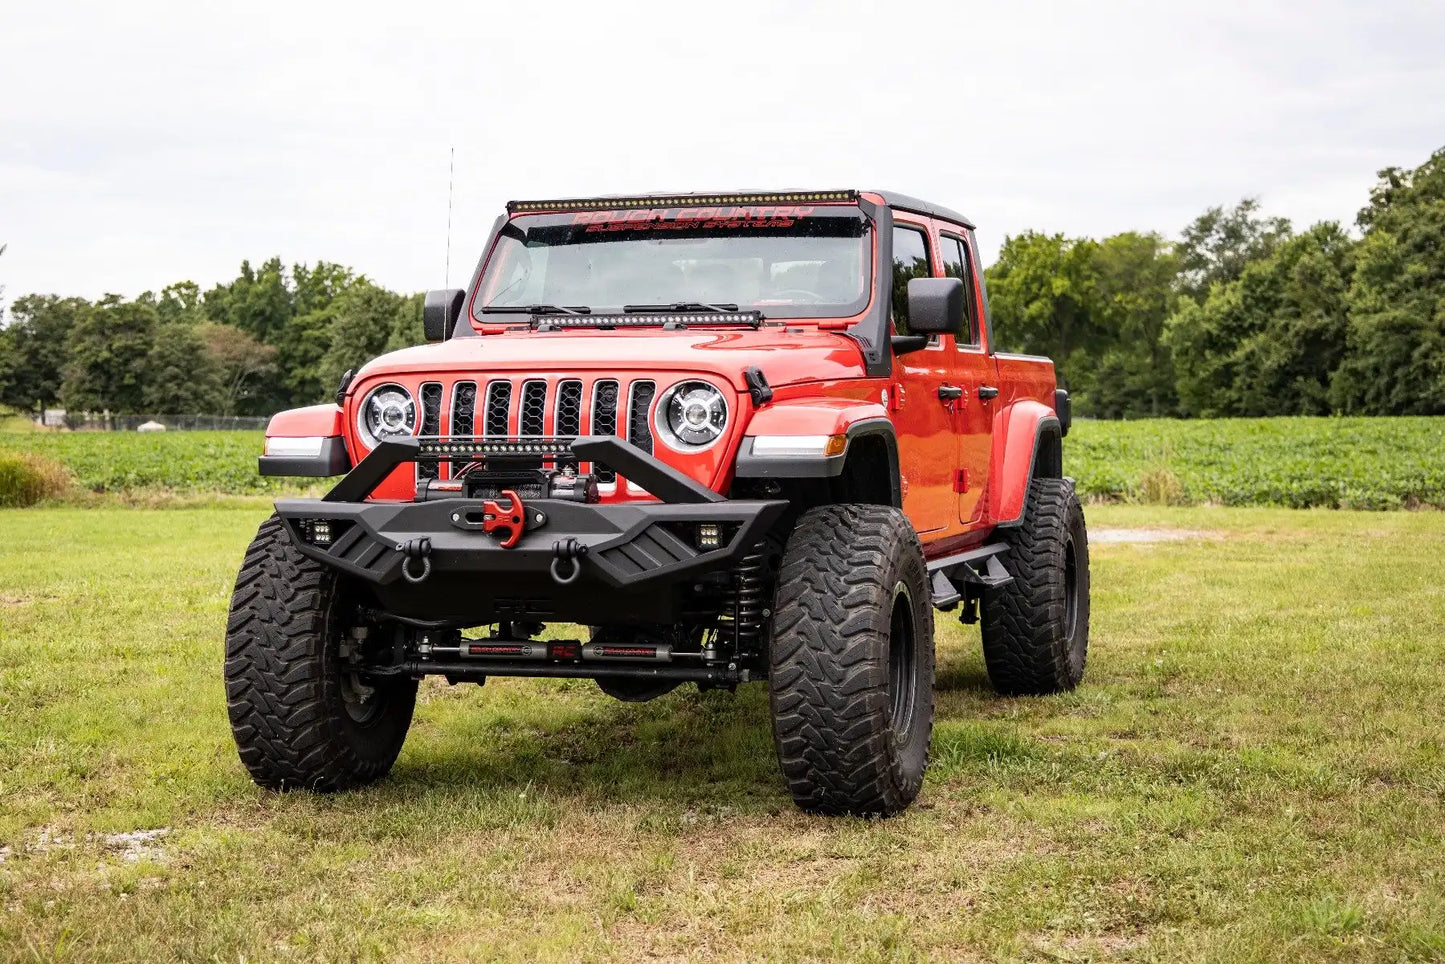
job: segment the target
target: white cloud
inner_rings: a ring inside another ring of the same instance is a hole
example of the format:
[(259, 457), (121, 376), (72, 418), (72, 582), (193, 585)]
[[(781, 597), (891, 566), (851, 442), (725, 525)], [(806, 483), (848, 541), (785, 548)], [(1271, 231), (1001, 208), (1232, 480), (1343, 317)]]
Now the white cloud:
[(0, 273), (11, 297), (29, 291), (134, 293), (188, 277), (204, 285), (233, 276), (241, 259), (337, 260), (401, 290), (442, 284), (449, 147), (457, 148), (452, 281), (468, 273), (492, 219), (509, 197), (744, 187), (888, 187), (970, 212), (986, 250), (1027, 227), (1099, 235), (1132, 228), (1173, 233), (1206, 206), (1259, 194), (1267, 210), (1304, 224), (1324, 217), (1351, 221), (1381, 166), (1418, 164), (1445, 140), (1445, 9), (1434, 3), (1056, 3), (552, 3), (529, 4), (292, 4), (24, 3), (6, 8), (0, 45), (0, 242), (10, 243)]

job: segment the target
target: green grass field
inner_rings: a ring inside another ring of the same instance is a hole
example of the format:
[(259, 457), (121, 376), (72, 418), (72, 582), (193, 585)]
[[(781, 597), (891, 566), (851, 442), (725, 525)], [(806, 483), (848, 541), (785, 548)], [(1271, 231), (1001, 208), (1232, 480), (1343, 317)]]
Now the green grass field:
[(54, 508), (0, 512), (0, 960), (584, 959), (874, 960), (1438, 960), (1445, 956), (1445, 734), (1445, 586), (1438, 577), (1445, 514), (1092, 506), (1090, 526), (1188, 528), (1202, 535), (1176, 543), (1097, 545), (1093, 554), (1094, 620), (1089, 674), (1078, 693), (1047, 699), (998, 699), (986, 687), (976, 632), (940, 615), (939, 701), (931, 772), (918, 806), (893, 821), (811, 819), (792, 809), (775, 768), (762, 689), (702, 696), (689, 689), (640, 707), (608, 701), (589, 682), (493, 681), (483, 688), (427, 682), (411, 736), (390, 780), (339, 798), (263, 793), (248, 783), (229, 739), (220, 674), (224, 614), (236, 562), (266, 507), (260, 502), (225, 509)]
[[(1086, 496), (1098, 501), (1380, 509), (1445, 505), (1445, 418), (1313, 418), (1111, 422), (1080, 422), (1065, 442), (1065, 466)], [(0, 450), (32, 451), (69, 465), (82, 491), (102, 493), (277, 493), (296, 489), (303, 481), (264, 479), (257, 475), (255, 459), (262, 449), (261, 432), (80, 433), (0, 433)]]

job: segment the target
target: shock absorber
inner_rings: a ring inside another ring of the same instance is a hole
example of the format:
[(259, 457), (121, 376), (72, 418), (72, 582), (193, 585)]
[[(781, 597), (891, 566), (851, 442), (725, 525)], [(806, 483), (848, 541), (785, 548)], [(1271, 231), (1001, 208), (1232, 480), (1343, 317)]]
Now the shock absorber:
[(735, 652), (739, 661), (747, 661), (760, 653), (763, 628), (769, 614), (767, 610), (767, 582), (765, 544), (759, 541), (740, 561), (734, 571), (734, 614)]

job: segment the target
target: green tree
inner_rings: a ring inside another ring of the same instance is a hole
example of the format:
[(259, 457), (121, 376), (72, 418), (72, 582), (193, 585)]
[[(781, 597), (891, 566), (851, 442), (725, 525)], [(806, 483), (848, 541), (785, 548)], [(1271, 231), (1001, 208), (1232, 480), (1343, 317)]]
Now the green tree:
[(159, 319), (156, 307), (139, 300), (128, 302), (110, 294), (87, 310), (79, 313), (67, 336), (60, 399), (67, 409), (74, 411), (109, 411), (113, 413), (137, 413), (144, 409), (146, 364), (152, 348)]
[(1083, 407), (1091, 414), (1104, 418), (1159, 416), (1173, 414), (1177, 403), (1172, 362), (1164, 337), (1165, 323), (1175, 309), (1178, 260), (1170, 244), (1157, 235), (1126, 232), (1100, 241), (1093, 255), (1093, 272), (1097, 280), (1097, 326), (1105, 332), (1107, 343), (1100, 349)]
[(243, 410), (254, 411), (255, 407), (246, 403), (254, 398), (254, 388), (276, 372), (278, 353), (276, 348), (260, 342), (245, 332), (232, 326), (208, 321), (194, 331), (198, 341), (202, 344), (215, 371), (217, 390), (214, 409), (225, 415), (231, 415)]
[(319, 378), (323, 385), (334, 386), (346, 370), (356, 368), (382, 353), (416, 344), (421, 341), (421, 295), (403, 296), (375, 285), (363, 278), (358, 280), (339, 295), (332, 305), (335, 311), (335, 320), (331, 327), (331, 342), (319, 366)]
[(80, 298), (63, 298), (52, 295), (26, 295), (16, 300), (11, 307), (9, 324), (0, 332), (0, 403), (22, 410), (53, 406), (59, 399), (68, 337), (78, 318), (90, 309), (90, 303)]
[(196, 283), (189, 281), (182, 281), (170, 285), (163, 289), (160, 297), (156, 303), (159, 317), (163, 323), (180, 322), (195, 324), (205, 319), (201, 293)]
[(1254, 198), (1245, 198), (1228, 211), (1221, 206), (1211, 207), (1185, 228), (1176, 249), (1180, 266), (1179, 289), (1182, 294), (1202, 302), (1214, 284), (1224, 284), (1238, 279), (1248, 264), (1269, 257), (1291, 233), (1291, 223), (1285, 218), (1266, 218), (1259, 214), (1259, 201)]
[(1201, 304), (1186, 298), (1167, 324), (1166, 341), (1172, 352), (1181, 407), (1185, 414), (1207, 417), (1259, 415), (1328, 414), (1328, 385), (1343, 354), (1347, 320), (1346, 296), (1353, 268), (1354, 244), (1337, 224), (1326, 222), (1284, 242), (1270, 257), (1247, 264), (1238, 280), (1216, 285)]
[(229, 324), (264, 342), (271, 343), (279, 336), (293, 315), (292, 292), (285, 270), (279, 258), (271, 258), (263, 264), (259, 271), (253, 269), (249, 261), (243, 261), (239, 276), (228, 285), (218, 285), (206, 294), (203, 302), (206, 315), (209, 319)]
[(309, 268), (305, 263), (293, 266), (295, 314), (274, 343), (286, 365), (281, 380), (289, 405), (312, 404), (325, 399), (335, 390), (336, 382), (325, 382), (322, 377), (322, 361), (332, 341), (332, 328), (337, 318), (336, 299), (358, 279), (348, 268), (322, 261)]
[(1366, 233), (1358, 248), (1353, 283), (1348, 294), (1349, 318), (1344, 358), (1330, 384), (1330, 399), (1341, 411), (1365, 414), (1445, 414), (1445, 151), (1444, 147), (1413, 172), (1391, 167), (1381, 171), (1368, 206), (1361, 211), (1356, 222)]
[(995, 334), (1001, 348), (1046, 355), (1054, 359), (1062, 381), (1071, 388), (1081, 388), (1088, 381), (1089, 353), (1100, 345), (1102, 334), (1099, 290), (1094, 258), (1098, 243), (1090, 239), (1069, 239), (1060, 234), (1025, 233), (1005, 239), (998, 261), (985, 271)]
[(157, 327), (153, 343), (145, 360), (142, 394), (144, 410), (152, 414), (209, 414), (220, 410), (224, 397), (220, 367), (196, 327), (183, 321), (161, 322)]

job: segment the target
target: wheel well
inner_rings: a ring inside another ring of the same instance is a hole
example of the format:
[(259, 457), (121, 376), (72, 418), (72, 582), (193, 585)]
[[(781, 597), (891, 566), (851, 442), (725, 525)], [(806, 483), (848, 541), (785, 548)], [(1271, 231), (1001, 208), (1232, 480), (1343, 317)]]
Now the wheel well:
[(779, 520), (778, 529), (784, 533), (790, 531), (803, 512), (819, 506), (850, 503), (901, 507), (901, 490), (896, 440), (886, 432), (868, 432), (851, 438), (841, 474), (828, 478), (738, 479), (730, 495), (734, 498), (784, 499), (790, 503), (789, 511)]
[(1041, 428), (1036, 447), (1033, 468), (1032, 478), (1063, 478), (1062, 455), (1062, 435), (1059, 425), (1055, 423)]
[(842, 473), (829, 481), (829, 501), (833, 503), (860, 503), (901, 507), (898, 460), (896, 445), (888, 436), (881, 433), (859, 435), (850, 442)]

